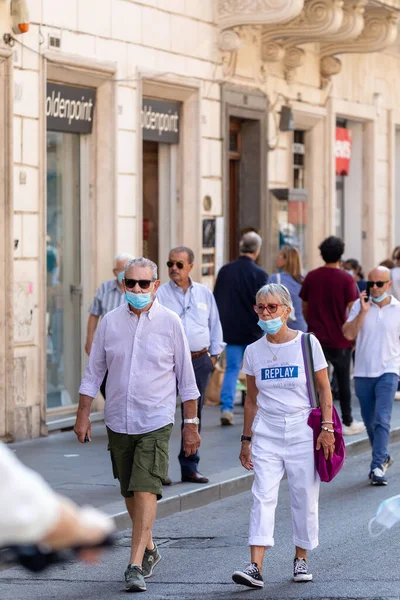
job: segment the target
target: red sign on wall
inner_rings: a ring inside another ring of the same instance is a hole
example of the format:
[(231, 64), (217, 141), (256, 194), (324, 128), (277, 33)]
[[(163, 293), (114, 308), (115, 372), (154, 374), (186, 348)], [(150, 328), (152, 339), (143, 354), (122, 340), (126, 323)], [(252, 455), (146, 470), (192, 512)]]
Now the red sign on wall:
[(350, 163), (352, 146), (352, 131), (345, 128), (337, 127), (336, 130), (335, 155), (336, 165), (336, 175), (343, 176), (348, 176), (349, 174)]

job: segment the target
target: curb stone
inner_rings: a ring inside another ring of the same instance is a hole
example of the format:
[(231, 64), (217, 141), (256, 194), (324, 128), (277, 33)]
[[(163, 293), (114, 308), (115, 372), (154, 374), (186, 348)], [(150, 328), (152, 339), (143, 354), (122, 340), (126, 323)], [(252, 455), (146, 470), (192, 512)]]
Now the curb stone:
[[(253, 481), (253, 473), (245, 473), (243, 475), (219, 482), (203, 486), (201, 488), (160, 500), (157, 505), (157, 519), (164, 518), (173, 514), (200, 507), (225, 498), (245, 492), (251, 489)], [(346, 446), (346, 457), (354, 456), (368, 450), (370, 446), (368, 437), (348, 443)], [(114, 519), (118, 532), (131, 527), (131, 520), (126, 510), (109, 516)], [(390, 438), (390, 442), (395, 442), (400, 440), (400, 427), (391, 431)]]

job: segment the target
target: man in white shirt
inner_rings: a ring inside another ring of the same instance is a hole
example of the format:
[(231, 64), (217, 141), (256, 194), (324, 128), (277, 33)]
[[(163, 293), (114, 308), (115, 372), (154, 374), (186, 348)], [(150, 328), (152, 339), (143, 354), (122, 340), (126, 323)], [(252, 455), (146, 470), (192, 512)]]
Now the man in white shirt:
[(400, 304), (393, 295), (389, 294), (391, 283), (390, 269), (380, 266), (373, 270), (368, 276), (367, 291), (361, 292), (360, 299), (355, 302), (343, 327), (343, 335), (350, 340), (356, 339), (354, 377), (356, 394), (360, 402), (362, 416), (365, 423), (372, 448), (372, 459), (369, 477), (372, 485), (387, 485), (386, 472), (393, 462), (388, 452), (388, 447), (390, 436), (390, 423), (394, 399), (397, 388), (400, 365)]
[(168, 475), (169, 443), (175, 413), (177, 384), (184, 408), (183, 446), (187, 456), (195, 453), (200, 445), (200, 438), (198, 433), (197, 400), (199, 393), (196, 383), (188, 344), (181, 321), (177, 315), (160, 304), (155, 296), (160, 283), (157, 276), (157, 266), (147, 258), (137, 258), (127, 264), (123, 284), (127, 302), (104, 316), (95, 335), (86, 372), (81, 384), (79, 406), (74, 430), (81, 444), (91, 439), (90, 406), (98, 392), (105, 373), (108, 368), (107, 393), (104, 415), (107, 428), (114, 477), (119, 479), (122, 494), (133, 523), (131, 557), (125, 573), (125, 589), (130, 592), (146, 591), (145, 577), (150, 577), (160, 558), (157, 547), (153, 544), (152, 529), (156, 513), (156, 503), (162, 496), (162, 482)]
[[(170, 281), (161, 286), (157, 292), (157, 297), (160, 303), (176, 313), (181, 319), (189, 344), (197, 386), (200, 392), (200, 397), (198, 403), (199, 433), (201, 426), (201, 414), (208, 382), (211, 374), (224, 348), (222, 329), (217, 306), (212, 292), (204, 285), (193, 281), (190, 276), (194, 263), (194, 253), (189, 247), (181, 246), (170, 250), (168, 264)], [(200, 458), (198, 453), (187, 457), (183, 451), (183, 439), (179, 456), (182, 481), (197, 483), (208, 483), (208, 478), (203, 476), (198, 470), (198, 465)], [(182, 411), (182, 431), (183, 429), (183, 409)]]

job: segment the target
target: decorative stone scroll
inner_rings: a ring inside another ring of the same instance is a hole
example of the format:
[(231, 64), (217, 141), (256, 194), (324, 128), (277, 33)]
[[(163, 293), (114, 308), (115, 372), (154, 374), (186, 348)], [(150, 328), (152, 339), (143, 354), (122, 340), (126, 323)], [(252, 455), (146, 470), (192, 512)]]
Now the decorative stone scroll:
[(322, 87), (326, 86), (332, 76), (339, 73), (341, 69), (341, 61), (334, 55), (348, 53), (366, 53), (379, 52), (392, 45), (395, 41), (398, 33), (399, 13), (381, 8), (366, 8), (364, 16), (364, 27), (361, 34), (355, 39), (347, 38), (335, 40), (321, 46), (321, 58), (320, 62), (321, 80)]

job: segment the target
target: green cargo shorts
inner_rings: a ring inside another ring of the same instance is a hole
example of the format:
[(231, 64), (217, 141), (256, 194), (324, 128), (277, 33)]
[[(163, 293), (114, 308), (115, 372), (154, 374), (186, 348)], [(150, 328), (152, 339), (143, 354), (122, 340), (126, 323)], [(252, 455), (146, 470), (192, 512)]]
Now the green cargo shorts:
[(131, 498), (135, 492), (148, 492), (157, 495), (158, 500), (162, 498), (162, 482), (168, 477), (169, 449), (169, 442), (173, 425), (170, 424), (157, 430), (144, 434), (125, 434), (114, 432), (107, 427), (108, 438), (109, 442), (108, 448), (110, 452), (114, 478), (119, 480), (122, 497)]

